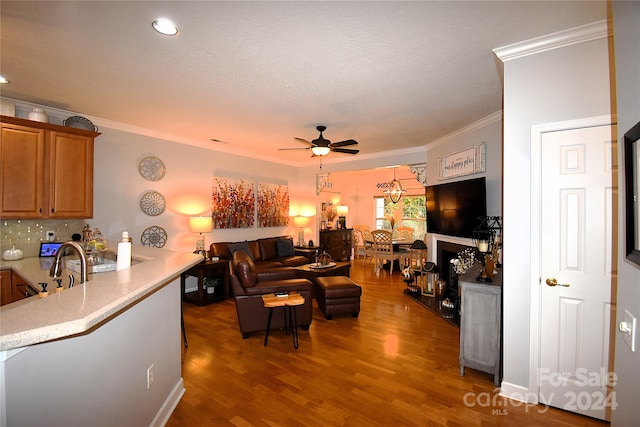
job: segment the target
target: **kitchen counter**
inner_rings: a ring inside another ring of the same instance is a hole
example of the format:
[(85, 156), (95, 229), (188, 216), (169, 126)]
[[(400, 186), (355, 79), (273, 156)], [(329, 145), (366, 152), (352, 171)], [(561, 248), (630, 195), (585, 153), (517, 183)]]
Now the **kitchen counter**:
[[(49, 296), (42, 298), (36, 296), (0, 307), (0, 351), (10, 350), (58, 339), (85, 334), (111, 319), (165, 286), (178, 277), (183, 272), (202, 261), (201, 255), (133, 245), (132, 250), (133, 265), (129, 268), (119, 271), (89, 274), (87, 284), (81, 284), (79, 274), (65, 268), (61, 274), (64, 291), (55, 293), (56, 282), (49, 275), (49, 268), (52, 258), (27, 258), (15, 261), (0, 261), (0, 268), (14, 270), (35, 289), (40, 290), (39, 282), (48, 282)], [(68, 288), (69, 274), (75, 275), (75, 284), (73, 288)]]

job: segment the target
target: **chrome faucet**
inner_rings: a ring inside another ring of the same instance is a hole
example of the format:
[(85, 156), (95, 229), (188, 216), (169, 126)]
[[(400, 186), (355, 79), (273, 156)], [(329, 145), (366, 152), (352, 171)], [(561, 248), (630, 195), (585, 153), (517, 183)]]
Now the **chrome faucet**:
[(85, 253), (82, 247), (78, 243), (71, 241), (67, 241), (62, 244), (58, 249), (56, 253), (54, 261), (50, 269), (49, 273), (50, 277), (56, 278), (60, 277), (61, 269), (61, 261), (65, 248), (69, 247), (75, 249), (78, 254), (80, 258), (80, 269), (81, 283), (85, 283), (87, 280), (87, 258)]

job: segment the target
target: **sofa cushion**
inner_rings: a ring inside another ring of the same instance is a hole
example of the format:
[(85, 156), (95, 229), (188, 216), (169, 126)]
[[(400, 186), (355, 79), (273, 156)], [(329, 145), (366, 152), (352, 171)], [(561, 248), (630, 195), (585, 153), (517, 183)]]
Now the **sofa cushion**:
[(255, 258), (251, 250), (247, 241), (243, 241), (245, 242), (229, 243), (228, 245), (228, 249), (231, 255), (234, 256), (237, 251), (242, 251), (248, 255), (251, 259), (254, 262)]
[(236, 250), (233, 255), (233, 262), (234, 272), (238, 277), (243, 287), (248, 288), (252, 287), (258, 282), (258, 278), (255, 266), (250, 256), (245, 252), (241, 250)]
[(260, 246), (256, 240), (252, 240), (247, 242), (250, 250), (250, 253), (254, 262), (263, 259), (262, 257), (261, 259), (261, 251)]
[(277, 240), (277, 249), (278, 257), (289, 257), (295, 255), (295, 251), (294, 247), (293, 240), (289, 238), (281, 238)]
[(282, 264), (283, 265), (289, 267), (304, 265), (309, 263), (309, 261), (308, 257), (299, 255), (295, 255), (293, 256), (281, 258), (279, 259)]
[(264, 261), (256, 261), (255, 264), (256, 270), (260, 271), (267, 270), (274, 268), (283, 267), (284, 265), (278, 258), (270, 260)]
[(312, 285), (309, 280), (300, 278), (294, 278), (290, 279), (269, 281), (261, 281), (257, 283), (257, 285), (246, 290), (248, 296), (261, 295), (283, 291), (290, 292), (307, 292), (311, 291)]
[(272, 238), (267, 238), (259, 239), (258, 242), (261, 250), (262, 260), (266, 261), (274, 259), (278, 257), (277, 242), (278, 238), (274, 237)]

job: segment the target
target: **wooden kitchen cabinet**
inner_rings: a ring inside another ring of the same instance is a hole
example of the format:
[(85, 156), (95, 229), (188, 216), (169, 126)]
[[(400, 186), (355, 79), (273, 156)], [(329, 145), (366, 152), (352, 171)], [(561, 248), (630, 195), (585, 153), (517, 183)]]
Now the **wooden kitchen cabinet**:
[(351, 255), (352, 243), (352, 229), (333, 229), (329, 230), (321, 230), (319, 234), (320, 238), (320, 253), (326, 251), (334, 261), (345, 260), (349, 260)]
[(5, 116), (1, 116), (0, 159), (0, 217), (10, 219), (22, 219), (29, 218), (44, 219), (91, 218), (93, 214), (93, 173), (94, 139), (101, 134), (95, 132)]
[(12, 295), (12, 280), (11, 276), (12, 274), (11, 270), (0, 270), (0, 305), (5, 305), (13, 302)]
[(0, 289), (0, 305), (4, 305), (27, 298), (28, 296), (35, 295), (36, 293), (21, 276), (9, 269), (0, 270), (0, 278), (1, 282)]

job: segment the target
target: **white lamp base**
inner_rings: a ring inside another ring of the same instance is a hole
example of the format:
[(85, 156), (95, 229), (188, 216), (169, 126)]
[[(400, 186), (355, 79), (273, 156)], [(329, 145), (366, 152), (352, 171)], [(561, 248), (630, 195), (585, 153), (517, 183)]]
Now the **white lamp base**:
[(300, 227), (299, 228), (299, 232), (297, 246), (301, 247), (304, 246), (304, 228)]
[(200, 234), (196, 243), (196, 251), (203, 251), (204, 249), (204, 245), (205, 239), (203, 235), (201, 234)]

